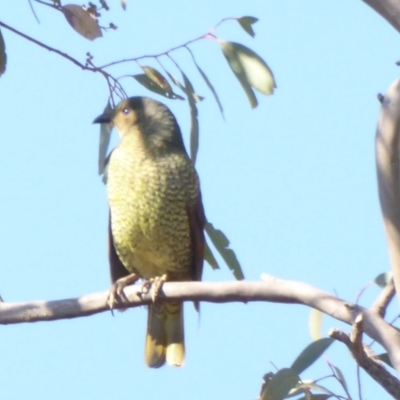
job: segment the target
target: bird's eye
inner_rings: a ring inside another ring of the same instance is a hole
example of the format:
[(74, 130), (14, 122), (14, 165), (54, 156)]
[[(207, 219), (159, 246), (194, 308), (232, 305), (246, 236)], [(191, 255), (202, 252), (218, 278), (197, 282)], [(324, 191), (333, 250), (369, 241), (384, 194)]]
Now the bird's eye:
[(122, 112), (123, 112), (124, 115), (128, 115), (130, 113), (131, 109), (129, 108), (124, 108)]

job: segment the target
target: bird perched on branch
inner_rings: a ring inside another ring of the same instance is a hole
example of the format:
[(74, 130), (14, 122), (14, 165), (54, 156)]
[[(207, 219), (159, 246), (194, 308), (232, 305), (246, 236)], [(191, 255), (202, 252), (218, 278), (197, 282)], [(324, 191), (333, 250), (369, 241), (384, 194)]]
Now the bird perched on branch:
[[(120, 102), (114, 110), (95, 119), (93, 123), (112, 123), (120, 135), (120, 143), (110, 155), (107, 170), (107, 182), (110, 210), (109, 233), (109, 255), (112, 284), (109, 300), (112, 306), (122, 293), (123, 287), (141, 278), (153, 283), (153, 294), (163, 281), (192, 281), (201, 279), (204, 251), (204, 230), (205, 219), (198, 177), (193, 165), (186, 152), (179, 126), (173, 114), (165, 105), (152, 99), (143, 97), (132, 97)], [(160, 367), (166, 362), (173, 366), (181, 366), (185, 359), (183, 304), (179, 302), (159, 302), (155, 299), (149, 307), (145, 351), (145, 362), (150, 367)]]

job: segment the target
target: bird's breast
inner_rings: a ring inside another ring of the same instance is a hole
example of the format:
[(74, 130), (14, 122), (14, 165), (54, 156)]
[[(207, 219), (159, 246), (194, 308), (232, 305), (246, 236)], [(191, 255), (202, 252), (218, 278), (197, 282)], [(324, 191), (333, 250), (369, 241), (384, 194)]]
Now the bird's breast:
[(128, 270), (138, 272), (146, 279), (164, 274), (175, 275), (180, 279), (187, 279), (186, 274), (192, 259), (192, 254), (190, 232), (187, 210), (198, 194), (198, 185), (196, 173), (189, 159), (183, 154), (173, 154), (158, 158), (151, 157), (144, 151), (138, 151), (133, 152), (120, 146), (112, 152), (108, 172), (108, 193), (110, 205), (113, 237), (117, 253)]

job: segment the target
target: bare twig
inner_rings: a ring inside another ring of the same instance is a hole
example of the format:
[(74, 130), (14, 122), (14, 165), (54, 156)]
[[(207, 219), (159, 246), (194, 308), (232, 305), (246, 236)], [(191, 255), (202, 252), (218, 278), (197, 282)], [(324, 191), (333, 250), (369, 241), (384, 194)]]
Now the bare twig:
[(29, 5), (34, 16), (38, 24), (40, 24), (39, 18), (38, 17), (32, 4), (31, 0), (28, 0)]
[[(209, 32), (208, 32), (200, 36), (190, 40), (180, 45), (175, 46), (166, 51), (154, 54), (144, 55), (132, 58), (118, 60), (98, 67), (102, 69), (124, 63), (132, 62), (136, 62), (143, 59), (151, 58), (158, 59), (159, 57), (166, 56), (170, 53), (179, 50), (188, 46), (189, 45), (201, 40), (208, 39), (213, 39), (216, 37)], [(221, 23), (217, 24), (218, 25)]]
[[(396, 399), (400, 399), (400, 381), (389, 373), (378, 360), (377, 358), (373, 357), (372, 352), (367, 346), (362, 345), (360, 346), (355, 344), (351, 338), (343, 332), (334, 328), (329, 334), (331, 337), (345, 344), (350, 350), (360, 367), (362, 368), (389, 393)], [(359, 334), (353, 334), (354, 338), (359, 339)], [(359, 326), (354, 329), (358, 330)], [(359, 325), (360, 321), (356, 324)]]

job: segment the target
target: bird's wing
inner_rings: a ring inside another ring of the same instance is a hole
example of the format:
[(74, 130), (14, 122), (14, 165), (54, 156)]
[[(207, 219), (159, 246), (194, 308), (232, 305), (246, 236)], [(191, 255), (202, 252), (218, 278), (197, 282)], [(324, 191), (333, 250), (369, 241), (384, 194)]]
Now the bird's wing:
[(206, 220), (202, 201), (201, 194), (199, 194), (196, 205), (188, 209), (188, 216), (191, 235), (191, 247), (193, 250), (192, 276), (193, 280), (200, 281), (202, 275), (204, 256), (204, 244), (205, 240), (204, 235), (204, 228)]
[(130, 274), (128, 270), (124, 266), (117, 254), (114, 244), (111, 228), (111, 212), (109, 215), (108, 239), (108, 250), (110, 269), (111, 282), (114, 283), (119, 279), (124, 277)]

